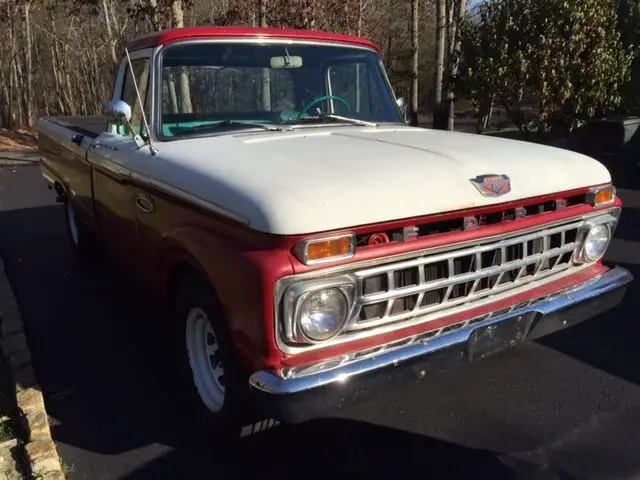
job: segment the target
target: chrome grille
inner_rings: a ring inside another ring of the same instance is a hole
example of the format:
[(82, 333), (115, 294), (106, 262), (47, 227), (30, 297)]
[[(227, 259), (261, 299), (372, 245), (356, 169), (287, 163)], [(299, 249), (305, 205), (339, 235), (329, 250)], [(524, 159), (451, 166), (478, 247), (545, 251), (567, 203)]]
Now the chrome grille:
[(558, 274), (572, 268), (572, 257), (578, 245), (578, 233), (581, 222), (567, 224), (502, 240), (433, 255), (425, 255), (400, 262), (355, 271), (357, 281), (354, 313), (349, 330), (360, 330), (468, 303), (544, 278)]

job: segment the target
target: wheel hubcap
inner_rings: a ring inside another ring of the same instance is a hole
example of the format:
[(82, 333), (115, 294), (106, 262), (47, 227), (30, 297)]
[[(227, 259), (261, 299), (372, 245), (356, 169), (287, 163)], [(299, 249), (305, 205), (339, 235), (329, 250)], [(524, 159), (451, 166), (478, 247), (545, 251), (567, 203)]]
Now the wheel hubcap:
[(71, 238), (74, 244), (78, 246), (79, 238), (78, 227), (73, 209), (70, 202), (67, 207), (68, 221)]
[(186, 324), (186, 343), (190, 365), (196, 387), (200, 397), (209, 410), (216, 412), (223, 407), (225, 396), (225, 382), (223, 366), (219, 354), (219, 342), (210, 324), (208, 316), (201, 308), (195, 307), (188, 313)]

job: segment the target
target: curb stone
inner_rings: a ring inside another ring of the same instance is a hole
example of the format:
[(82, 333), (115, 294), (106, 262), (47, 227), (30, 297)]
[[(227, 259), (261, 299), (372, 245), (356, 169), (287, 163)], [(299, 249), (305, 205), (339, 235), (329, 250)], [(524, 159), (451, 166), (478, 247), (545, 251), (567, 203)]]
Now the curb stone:
[(3, 263), (0, 258), (0, 323), (1, 341), (5, 357), (11, 366), (15, 388), (15, 396), (20, 417), (28, 436), (28, 442), (24, 445), (13, 439), (10, 449), (0, 444), (0, 480), (8, 479), (13, 480), (23, 479), (15, 459), (21, 457), (26, 459), (28, 478), (47, 480), (64, 480), (65, 478), (55, 444), (52, 438), (50, 426), (41, 389), (37, 381), (22, 321), (15, 298), (6, 276)]

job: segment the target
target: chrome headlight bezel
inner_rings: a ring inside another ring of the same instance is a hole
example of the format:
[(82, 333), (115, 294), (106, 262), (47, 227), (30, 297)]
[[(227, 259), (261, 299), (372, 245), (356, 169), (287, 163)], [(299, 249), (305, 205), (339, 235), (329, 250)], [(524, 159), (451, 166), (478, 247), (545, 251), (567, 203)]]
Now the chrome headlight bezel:
[[(342, 276), (297, 282), (287, 288), (282, 298), (281, 308), (282, 320), (280, 327), (282, 330), (284, 342), (301, 345), (308, 345), (321, 344), (329, 341), (337, 336), (343, 331), (351, 319), (354, 307), (355, 279), (347, 274)], [(347, 306), (346, 310), (347, 314), (340, 324), (340, 328), (329, 338), (321, 340), (314, 340), (305, 334), (301, 326), (301, 316), (303, 303), (313, 294), (326, 289), (338, 289), (346, 299)]]
[[(613, 238), (620, 214), (620, 208), (616, 208), (611, 210), (604, 215), (598, 216), (585, 221), (581, 228), (579, 244), (574, 259), (574, 263), (580, 264), (591, 263), (595, 263), (601, 260), (607, 252)], [(593, 228), (604, 226), (608, 229), (608, 241), (601, 255), (596, 258), (589, 258), (585, 251), (587, 241)]]

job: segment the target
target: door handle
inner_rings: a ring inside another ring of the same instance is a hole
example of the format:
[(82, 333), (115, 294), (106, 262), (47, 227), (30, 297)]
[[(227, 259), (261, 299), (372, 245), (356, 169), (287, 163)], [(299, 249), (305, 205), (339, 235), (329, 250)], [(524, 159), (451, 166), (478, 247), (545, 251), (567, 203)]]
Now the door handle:
[(136, 204), (138, 208), (142, 211), (146, 213), (154, 213), (155, 207), (152, 198), (142, 193), (141, 193), (136, 196)]

